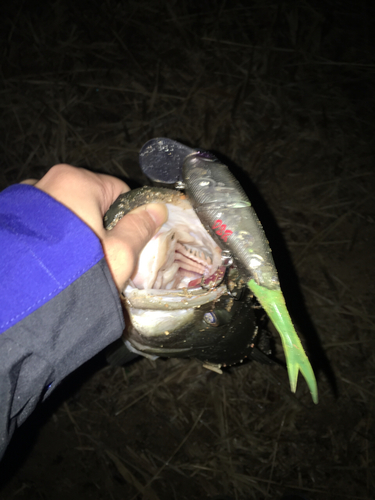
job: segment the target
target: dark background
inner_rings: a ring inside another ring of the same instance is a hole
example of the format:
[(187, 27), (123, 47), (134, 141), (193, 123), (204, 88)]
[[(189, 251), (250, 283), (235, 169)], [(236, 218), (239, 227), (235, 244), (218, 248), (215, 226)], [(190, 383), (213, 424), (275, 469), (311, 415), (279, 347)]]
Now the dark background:
[[(235, 499), (279, 499), (287, 492), (302, 492), (309, 500), (374, 499), (374, 264), (375, 222), (374, 199), (374, 122), (375, 108), (374, 7), (371, 1), (162, 1), (56, 1), (48, 3), (24, 0), (1, 8), (0, 139), (0, 188), (29, 177), (39, 178), (54, 164), (64, 162), (119, 176), (133, 187), (144, 183), (138, 164), (138, 150), (150, 137), (165, 136), (222, 154), (247, 192), (263, 224), (272, 248), (287, 301), (317, 375), (320, 401), (315, 407), (300, 376), (296, 397), (289, 392), (287, 375), (282, 367), (247, 363), (218, 375), (204, 369), (196, 360), (141, 360), (125, 368), (107, 367), (101, 354), (68, 378), (18, 431), (0, 467), (0, 499), (201, 499), (225, 493)], [(274, 333), (276, 356), (283, 358), (278, 335)]]

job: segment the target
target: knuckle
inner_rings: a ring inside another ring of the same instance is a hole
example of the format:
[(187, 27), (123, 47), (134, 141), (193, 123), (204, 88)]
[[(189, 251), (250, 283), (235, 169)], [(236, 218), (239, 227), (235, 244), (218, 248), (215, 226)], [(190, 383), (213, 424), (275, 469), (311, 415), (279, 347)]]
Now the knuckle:
[(59, 164), (52, 166), (48, 172), (51, 175), (58, 176), (65, 175), (72, 175), (74, 172), (75, 168), (67, 164)]

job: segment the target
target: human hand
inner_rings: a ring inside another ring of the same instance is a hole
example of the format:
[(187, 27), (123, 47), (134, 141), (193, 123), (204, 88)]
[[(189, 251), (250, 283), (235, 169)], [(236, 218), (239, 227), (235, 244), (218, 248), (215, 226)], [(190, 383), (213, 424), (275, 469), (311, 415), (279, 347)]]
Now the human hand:
[(119, 195), (130, 190), (129, 186), (119, 179), (108, 175), (93, 173), (87, 170), (64, 164), (53, 166), (39, 182), (31, 179), (23, 182), (31, 184), (50, 195), (73, 212), (91, 228), (101, 241), (107, 263), (117, 287), (121, 292), (124, 288), (126, 281), (131, 277), (143, 248), (167, 219), (168, 211), (164, 204), (151, 204), (142, 206), (125, 215), (111, 231), (104, 230), (103, 219), (106, 212)]

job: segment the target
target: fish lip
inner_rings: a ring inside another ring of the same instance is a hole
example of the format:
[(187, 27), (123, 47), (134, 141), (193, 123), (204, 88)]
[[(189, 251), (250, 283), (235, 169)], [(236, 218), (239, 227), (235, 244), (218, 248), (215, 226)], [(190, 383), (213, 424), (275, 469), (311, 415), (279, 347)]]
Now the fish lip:
[(222, 295), (227, 292), (227, 287), (223, 284), (209, 289), (205, 289), (201, 287), (169, 290), (161, 289), (139, 289), (128, 284), (123, 294), (127, 307), (134, 309), (171, 310), (188, 309), (198, 307), (209, 302), (216, 300)]

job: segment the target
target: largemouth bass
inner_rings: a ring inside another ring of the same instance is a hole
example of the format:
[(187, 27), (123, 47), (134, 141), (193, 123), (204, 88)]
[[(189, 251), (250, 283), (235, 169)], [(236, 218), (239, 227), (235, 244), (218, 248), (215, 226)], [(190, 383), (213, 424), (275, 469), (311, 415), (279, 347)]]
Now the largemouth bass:
[[(194, 357), (205, 362), (207, 366), (218, 368), (239, 362), (252, 354), (256, 344), (262, 338), (261, 329), (257, 327), (251, 295), (239, 275), (231, 260), (205, 229), (186, 196), (177, 191), (163, 188), (142, 187), (120, 196), (105, 215), (105, 227), (111, 230), (119, 219), (134, 208), (146, 203), (161, 202), (166, 204), (169, 214), (168, 220), (146, 246), (140, 256), (136, 270), (123, 292), (122, 296), (127, 326), (123, 338), (124, 346), (133, 353), (145, 356)], [(120, 352), (114, 351), (116, 361)]]

